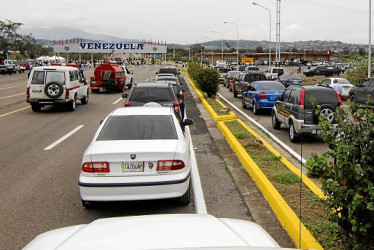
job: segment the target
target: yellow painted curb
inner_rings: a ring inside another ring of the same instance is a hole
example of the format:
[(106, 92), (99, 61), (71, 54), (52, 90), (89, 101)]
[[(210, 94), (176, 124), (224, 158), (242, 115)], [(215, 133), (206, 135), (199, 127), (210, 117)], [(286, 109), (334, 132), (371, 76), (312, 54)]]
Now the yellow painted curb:
[(237, 140), (235, 137), (227, 127), (223, 121), (219, 121), (217, 125), (231, 147), (234, 151), (245, 168), (260, 189), (267, 200), (283, 226), (298, 247), (299, 244), (302, 249), (323, 249), (306, 227), (302, 224), (297, 216), (276, 189), (266, 177), (257, 165)]
[[(209, 104), (204, 97), (200, 90), (198, 90), (196, 86), (192, 80), (188, 77), (187, 78), (187, 79), (199, 97), (202, 103), (212, 118), (212, 119), (216, 121), (220, 121), (236, 119), (236, 114), (230, 111), (229, 111), (227, 115), (218, 115), (214, 110)], [(224, 104), (217, 99), (215, 99), (222, 107), (223, 109), (227, 108)]]
[(280, 157), (281, 162), (286, 166), (294, 173), (298, 176), (301, 176), (303, 183), (315, 194), (321, 199), (326, 199), (326, 196), (325, 196), (320, 188), (305, 175), (300, 173), (302, 172), (290, 162), (276, 150), (266, 141), (254, 131), (243, 122), (242, 121), (238, 119), (237, 121), (249, 132), (255, 137), (261, 140), (264, 146), (277, 157)]

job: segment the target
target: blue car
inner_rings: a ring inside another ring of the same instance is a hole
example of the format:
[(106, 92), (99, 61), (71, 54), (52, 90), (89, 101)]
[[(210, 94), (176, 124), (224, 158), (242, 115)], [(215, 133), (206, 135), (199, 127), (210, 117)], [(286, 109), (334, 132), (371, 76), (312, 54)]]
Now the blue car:
[(280, 82), (276, 81), (255, 81), (250, 83), (246, 86), (246, 90), (242, 96), (242, 108), (252, 108), (254, 115), (258, 114), (260, 110), (266, 109), (271, 110), (275, 103), (277, 97), (281, 97), (286, 87)]

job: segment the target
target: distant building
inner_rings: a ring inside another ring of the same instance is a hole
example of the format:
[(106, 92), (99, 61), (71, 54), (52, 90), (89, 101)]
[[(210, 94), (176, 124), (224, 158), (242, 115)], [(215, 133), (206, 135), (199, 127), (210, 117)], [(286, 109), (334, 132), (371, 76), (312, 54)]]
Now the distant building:
[[(282, 62), (291, 62), (295, 61), (299, 62), (308, 61), (326, 61), (330, 62), (335, 55), (331, 53), (313, 52), (281, 52), (280, 57)], [(269, 53), (239, 53), (239, 58), (253, 58), (253, 62), (261, 62), (268, 61), (269, 57)], [(200, 57), (212, 59), (213, 63), (217, 60), (222, 60), (222, 53), (213, 53), (213, 58), (211, 52), (204, 52), (202, 53), (198, 53), (196, 54), (200, 61)], [(223, 53), (223, 57), (224, 61), (236, 61), (237, 55), (236, 53)], [(276, 56), (274, 51), (271, 55), (271, 62), (275, 61)]]

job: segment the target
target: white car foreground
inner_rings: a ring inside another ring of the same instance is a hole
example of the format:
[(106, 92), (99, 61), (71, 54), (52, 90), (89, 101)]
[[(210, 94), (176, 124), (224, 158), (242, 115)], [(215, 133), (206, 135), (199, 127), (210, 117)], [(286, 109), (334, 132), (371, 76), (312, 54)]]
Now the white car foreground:
[(191, 119), (186, 119), (182, 121), (178, 114), (172, 108), (162, 107), (129, 107), (125, 108), (119, 108), (110, 113), (101, 124), (94, 137), (83, 155), (81, 173), (79, 177), (79, 188), (83, 206), (89, 206), (89, 202), (104, 201), (143, 200), (155, 199), (176, 198), (183, 205), (187, 205), (190, 201), (191, 156), (190, 151), (190, 137), (185, 127), (193, 123)]
[(261, 227), (257, 224), (252, 222), (242, 220), (221, 218), (217, 218), (211, 215), (183, 214), (169, 214), (167, 215), (152, 215), (98, 219), (88, 224), (72, 226), (53, 230), (39, 235), (24, 248), (25, 250), (64, 249), (88, 249), (92, 250), (97, 249), (193, 249), (257, 249), (280, 248), (271, 236)]

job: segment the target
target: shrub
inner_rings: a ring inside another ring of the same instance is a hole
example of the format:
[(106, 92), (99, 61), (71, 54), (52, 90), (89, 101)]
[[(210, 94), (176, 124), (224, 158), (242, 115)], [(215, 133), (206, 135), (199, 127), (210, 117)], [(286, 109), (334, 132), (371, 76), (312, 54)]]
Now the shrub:
[(187, 70), (190, 77), (196, 82), (197, 80), (197, 73), (200, 68), (201, 68), (199, 64), (195, 62), (192, 62), (188, 63), (188, 70)]
[(374, 244), (374, 113), (373, 109), (366, 108), (362, 108), (355, 104), (349, 102), (350, 117), (342, 108), (337, 108), (336, 119), (338, 126), (336, 131), (331, 129), (331, 125), (323, 118), (319, 125), (323, 128), (322, 135), (325, 142), (332, 150), (319, 156), (315, 155), (308, 160), (308, 164), (313, 166), (316, 162), (322, 166), (319, 167), (325, 171), (322, 183), (322, 188), (327, 197), (323, 202), (326, 214), (331, 222), (335, 222), (339, 225), (341, 238), (349, 248), (364, 249), (371, 248)]
[(210, 97), (214, 96), (218, 92), (219, 86), (219, 73), (214, 69), (201, 69), (201, 68), (197, 70), (197, 75), (196, 84), (198, 89), (206, 93), (208, 97)]

